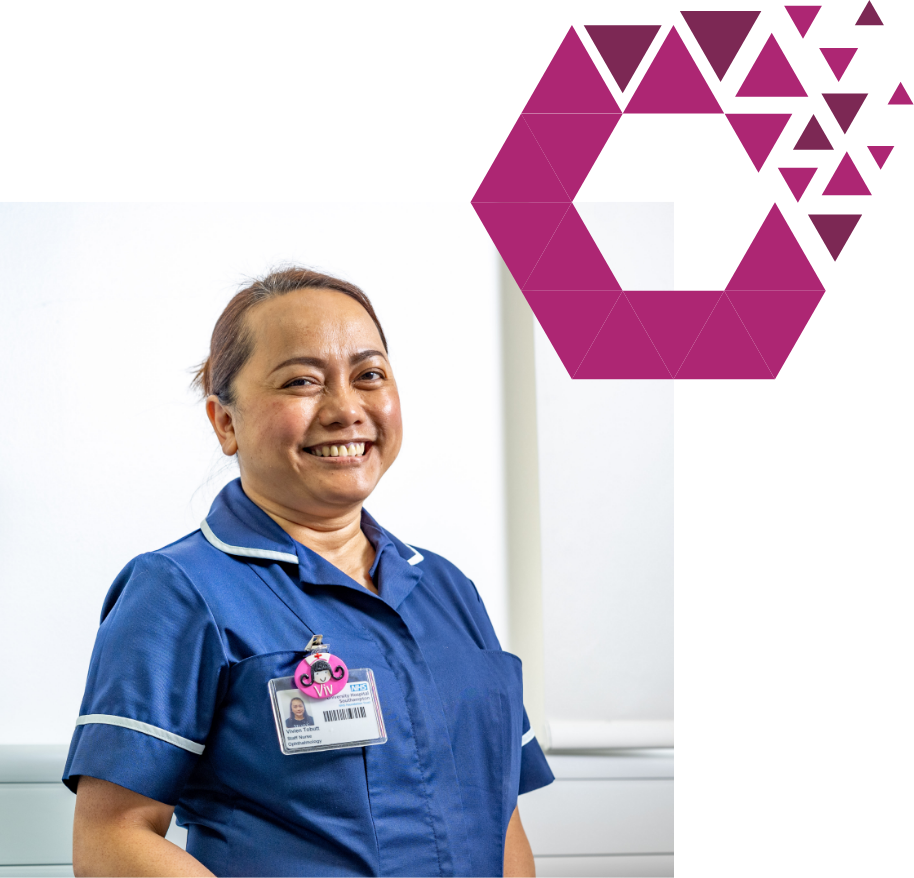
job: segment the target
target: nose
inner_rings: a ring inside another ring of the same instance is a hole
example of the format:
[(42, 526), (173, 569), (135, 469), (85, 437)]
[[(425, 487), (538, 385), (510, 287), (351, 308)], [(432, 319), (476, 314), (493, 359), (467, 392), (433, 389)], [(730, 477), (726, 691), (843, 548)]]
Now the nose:
[(348, 427), (362, 423), (364, 419), (364, 414), (359, 393), (352, 387), (348, 381), (336, 381), (326, 386), (321, 405), (318, 418), (322, 427)]

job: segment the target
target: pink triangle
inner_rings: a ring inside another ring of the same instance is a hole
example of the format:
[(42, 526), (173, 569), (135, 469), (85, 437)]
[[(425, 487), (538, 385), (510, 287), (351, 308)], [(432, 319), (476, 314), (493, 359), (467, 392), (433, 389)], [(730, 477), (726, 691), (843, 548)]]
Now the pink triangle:
[(892, 146), (869, 146), (868, 148), (877, 164), (880, 169), (882, 169), (888, 157), (891, 153), (894, 147)]
[(868, 1), (856, 23), (857, 26), (878, 26), (883, 24), (878, 14), (870, 1)]
[(575, 30), (571, 26), (555, 53), (473, 197), (475, 201), (573, 201), (622, 115), (621, 111), (602, 75)]
[(559, 293), (526, 291), (524, 295), (569, 374), (573, 377), (608, 315), (622, 294), (618, 291), (582, 291)]
[(838, 214), (819, 214), (809, 216), (833, 259), (837, 260), (845, 245), (860, 219), (862, 215)]
[(721, 108), (674, 26), (658, 52), (626, 108), (625, 113), (667, 113), (671, 114), (690, 113), (722, 113)]
[(831, 150), (833, 149), (816, 117), (813, 115), (810, 120), (794, 148), (796, 150)]
[(498, 203), (476, 202), (473, 206), (501, 256), (518, 285), (522, 288), (539, 258), (552, 237), (568, 208), (568, 204), (556, 203)]
[(798, 202), (806, 190), (817, 169), (815, 168), (803, 168), (783, 167), (779, 169), (795, 199)]
[(867, 195), (871, 194), (859, 172), (848, 153), (845, 154), (822, 194), (824, 195)]
[(785, 8), (800, 33), (801, 37), (805, 37), (813, 21), (821, 8), (821, 6), (787, 5)]
[(808, 96), (775, 38), (772, 33), (746, 77), (736, 96), (743, 97), (750, 96), (757, 97), (779, 97)]
[(790, 114), (727, 114), (727, 118), (758, 172), (760, 170), (790, 118)]
[(856, 48), (820, 48), (820, 50), (836, 78), (840, 81), (850, 62), (854, 56), (857, 50)]
[(912, 101), (901, 82), (899, 84), (888, 103), (891, 105), (907, 105), (912, 104)]
[(727, 286), (727, 290), (823, 290), (824, 288), (776, 204), (773, 205)]
[(619, 285), (581, 218), (572, 204), (527, 280), (522, 289), (546, 291), (581, 290), (620, 290)]
[(760, 13), (759, 11), (683, 11), (682, 14), (719, 80), (722, 80)]
[(660, 25), (593, 25), (584, 26), (619, 87), (624, 91), (660, 29)]
[(573, 377), (577, 379), (671, 379), (672, 374), (663, 361), (626, 296), (622, 293)]

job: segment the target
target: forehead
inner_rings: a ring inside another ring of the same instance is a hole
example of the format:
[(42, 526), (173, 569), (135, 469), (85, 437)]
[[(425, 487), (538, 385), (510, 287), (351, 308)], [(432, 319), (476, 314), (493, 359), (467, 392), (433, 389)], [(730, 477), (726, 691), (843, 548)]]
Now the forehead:
[(383, 350), (379, 332), (369, 314), (361, 304), (347, 295), (333, 290), (319, 289), (306, 289), (291, 292), (260, 303), (248, 313), (248, 327), (254, 338), (253, 358), (266, 357), (272, 359), (290, 352), (305, 355), (367, 347)]

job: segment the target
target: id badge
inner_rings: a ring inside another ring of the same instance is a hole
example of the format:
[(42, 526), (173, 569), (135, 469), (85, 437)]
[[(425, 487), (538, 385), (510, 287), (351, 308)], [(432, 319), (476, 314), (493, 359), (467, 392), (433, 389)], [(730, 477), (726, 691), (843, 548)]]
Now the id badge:
[[(347, 669), (345, 664), (326, 652), (322, 654), (313, 651), (296, 671), (296, 676), (276, 678), (269, 681), (269, 692), (281, 751), (287, 755), (366, 746), (386, 743), (387, 738), (373, 673), (369, 668)], [(320, 666), (315, 659), (321, 661), (330, 658), (334, 672), (340, 665), (346, 673), (345, 678), (341, 672), (335, 684), (336, 674), (328, 685), (320, 682), (321, 673), (310, 674), (306, 662), (313, 668)]]

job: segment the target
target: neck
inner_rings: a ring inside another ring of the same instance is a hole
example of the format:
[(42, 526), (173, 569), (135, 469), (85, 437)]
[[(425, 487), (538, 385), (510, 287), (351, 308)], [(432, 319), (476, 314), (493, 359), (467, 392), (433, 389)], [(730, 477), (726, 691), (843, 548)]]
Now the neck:
[(361, 533), (361, 503), (336, 509), (323, 509), (308, 511), (289, 507), (263, 495), (242, 479), (242, 488), (248, 497), (294, 539), (321, 555), (334, 554), (345, 551), (347, 546), (363, 537)]
[(315, 521), (303, 521), (297, 515), (295, 519), (288, 518), (281, 514), (261, 505), (262, 509), (294, 539), (328, 560), (335, 564), (334, 558), (346, 556), (356, 547), (361, 547), (367, 540), (361, 530), (361, 507), (353, 512), (334, 519), (322, 519)]
[(242, 483), (242, 487), (249, 498), (294, 539), (313, 551), (371, 591), (377, 591), (367, 574), (374, 559), (374, 548), (361, 529), (361, 504), (327, 516), (312, 516), (297, 510), (289, 510), (260, 496)]

